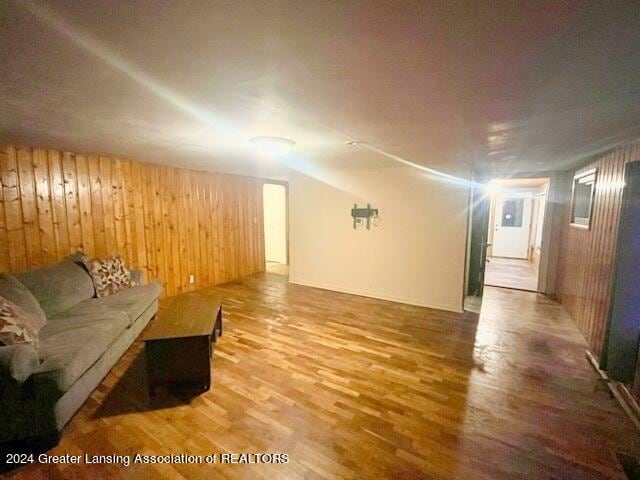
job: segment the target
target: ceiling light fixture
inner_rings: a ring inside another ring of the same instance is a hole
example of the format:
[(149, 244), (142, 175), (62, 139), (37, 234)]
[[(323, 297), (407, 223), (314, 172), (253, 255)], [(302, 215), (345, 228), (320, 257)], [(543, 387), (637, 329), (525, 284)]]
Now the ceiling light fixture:
[(250, 139), (250, 142), (258, 154), (264, 157), (275, 159), (283, 156), (289, 153), (292, 148), (296, 143), (292, 140), (287, 138), (271, 136), (258, 136)]

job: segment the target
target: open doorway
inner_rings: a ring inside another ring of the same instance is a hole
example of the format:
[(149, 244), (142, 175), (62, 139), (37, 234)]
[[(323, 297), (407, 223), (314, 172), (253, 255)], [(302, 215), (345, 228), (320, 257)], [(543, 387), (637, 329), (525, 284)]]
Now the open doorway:
[(549, 178), (528, 178), (524, 179), (493, 179), (489, 185), (490, 205), (486, 263), (484, 275), (484, 285), (531, 291), (539, 291), (540, 275), (540, 264), (545, 216), (549, 186)]
[(272, 273), (283, 275), (288, 275), (288, 231), (287, 190), (285, 184), (268, 183), (264, 183), (263, 190), (264, 228), (266, 271)]

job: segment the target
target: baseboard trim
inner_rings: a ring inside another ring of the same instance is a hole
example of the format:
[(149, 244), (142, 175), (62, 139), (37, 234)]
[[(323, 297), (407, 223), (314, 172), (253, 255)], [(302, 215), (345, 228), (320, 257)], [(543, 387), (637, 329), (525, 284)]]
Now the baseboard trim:
[(332, 291), (382, 300), (390, 301), (403, 304), (459, 313), (463, 313), (462, 305), (457, 307), (445, 304), (430, 303), (426, 303), (420, 300), (404, 297), (381, 294), (369, 291), (344, 287), (336, 285), (321, 284), (314, 282), (293, 278), (289, 276), (289, 283)]
[(620, 382), (610, 379), (605, 371), (601, 370), (598, 362), (594, 355), (587, 349), (585, 352), (589, 362), (605, 382), (613, 395), (638, 431), (640, 432), (640, 408), (635, 400), (625, 385)]

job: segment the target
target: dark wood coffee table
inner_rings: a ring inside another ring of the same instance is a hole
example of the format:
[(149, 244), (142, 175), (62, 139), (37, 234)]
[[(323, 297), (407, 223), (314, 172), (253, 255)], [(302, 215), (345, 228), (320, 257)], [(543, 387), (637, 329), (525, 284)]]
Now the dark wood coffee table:
[(154, 396), (159, 385), (193, 388), (204, 391), (209, 390), (211, 383), (211, 364), (215, 340), (222, 334), (222, 310), (220, 297), (209, 294), (191, 292), (169, 299), (167, 304), (163, 306), (143, 337), (146, 353), (149, 395)]

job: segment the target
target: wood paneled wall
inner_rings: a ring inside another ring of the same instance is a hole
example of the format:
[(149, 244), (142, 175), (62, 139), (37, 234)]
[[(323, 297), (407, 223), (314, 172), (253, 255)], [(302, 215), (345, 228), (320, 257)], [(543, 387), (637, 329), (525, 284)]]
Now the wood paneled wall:
[[(157, 278), (165, 283), (167, 295), (221, 283), (264, 270), (264, 250), (262, 196), (262, 180), (252, 178), (175, 168), (95, 155), (84, 155), (68, 152), (7, 146), (0, 149), (0, 270), (13, 272), (49, 264), (81, 249), (91, 258), (119, 253), (131, 267), (145, 270), (149, 279)], [(195, 284), (188, 283), (190, 274), (195, 275)]]
[[(581, 229), (570, 226), (570, 208), (566, 208), (566, 216), (563, 228), (563, 236), (558, 274), (558, 295), (561, 301), (587, 340), (593, 352), (598, 356), (602, 353), (611, 299), (612, 281), (622, 196), (624, 185), (624, 169), (627, 162), (640, 160), (640, 144), (635, 144), (616, 149), (602, 156), (575, 172), (579, 173), (594, 168), (598, 168), (593, 215), (590, 230)], [(566, 185), (570, 192), (571, 185)]]

